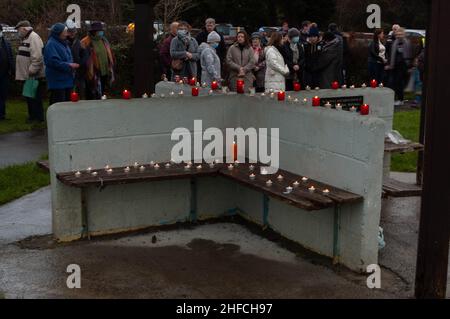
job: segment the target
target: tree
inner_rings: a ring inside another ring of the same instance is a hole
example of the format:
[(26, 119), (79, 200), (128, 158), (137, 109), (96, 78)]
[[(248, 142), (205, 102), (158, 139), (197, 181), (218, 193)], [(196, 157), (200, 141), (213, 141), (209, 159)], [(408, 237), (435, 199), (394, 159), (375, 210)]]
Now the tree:
[(158, 4), (155, 7), (155, 16), (161, 20), (164, 24), (166, 26), (173, 21), (179, 20), (183, 12), (187, 11), (195, 7), (197, 4), (190, 0), (160, 0)]

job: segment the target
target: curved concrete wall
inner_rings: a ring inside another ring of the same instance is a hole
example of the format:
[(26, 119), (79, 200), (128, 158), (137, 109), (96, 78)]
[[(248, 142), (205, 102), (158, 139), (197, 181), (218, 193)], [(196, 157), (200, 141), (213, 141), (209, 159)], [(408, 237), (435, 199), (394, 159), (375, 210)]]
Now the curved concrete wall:
[[(363, 117), (357, 114), (278, 102), (267, 98), (231, 95), (191, 97), (187, 93), (185, 97), (174, 97), (125, 100), (88, 101), (58, 104), (51, 107), (48, 113), (50, 160), (52, 181), (53, 227), (55, 237), (61, 240), (74, 240), (81, 236), (81, 195), (79, 190), (67, 187), (56, 180), (56, 172), (83, 170), (88, 167), (101, 168), (107, 164), (113, 166), (126, 166), (135, 162), (166, 161), (170, 159), (170, 152), (173, 145), (170, 136), (173, 128), (184, 127), (192, 131), (194, 120), (203, 119), (203, 130), (209, 127), (228, 128), (280, 128), (280, 164), (281, 168), (322, 181), (364, 196), (364, 203), (342, 207), (340, 261), (354, 270), (365, 270), (365, 266), (377, 262), (377, 236), (380, 214), (385, 122), (376, 116)], [(176, 181), (135, 184), (109, 187), (102, 191), (93, 188), (88, 190), (89, 223), (92, 234), (104, 234), (189, 220), (191, 190), (189, 181)], [(332, 256), (333, 234), (333, 210), (308, 212), (288, 206), (272, 198), (269, 203), (268, 220), (271, 227), (283, 235), (321, 254)], [(202, 219), (219, 216), (238, 208), (244, 217), (262, 224), (263, 213), (262, 195), (222, 178), (198, 179), (198, 217)], [(386, 89), (366, 90), (367, 100), (375, 110), (378, 102), (391, 97), (391, 91)], [(299, 92), (298, 97), (329, 94), (335, 97), (337, 91)], [(158, 90), (165, 86), (171, 83), (159, 83)], [(349, 94), (350, 89), (338, 93)], [(380, 104), (380, 117), (384, 110)]]

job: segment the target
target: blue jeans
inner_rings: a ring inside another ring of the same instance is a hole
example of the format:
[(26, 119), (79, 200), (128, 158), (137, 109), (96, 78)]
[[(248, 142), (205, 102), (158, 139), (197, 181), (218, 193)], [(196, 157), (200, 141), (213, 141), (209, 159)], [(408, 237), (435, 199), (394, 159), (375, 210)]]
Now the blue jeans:
[(6, 74), (4, 75), (0, 75), (0, 120), (5, 118), (6, 114), (6, 101), (8, 93), (9, 81), (9, 76), (10, 75)]
[(369, 71), (369, 80), (371, 80), (375, 79), (378, 83), (382, 83), (384, 80), (384, 65), (380, 63), (369, 62), (369, 67), (368, 65)]

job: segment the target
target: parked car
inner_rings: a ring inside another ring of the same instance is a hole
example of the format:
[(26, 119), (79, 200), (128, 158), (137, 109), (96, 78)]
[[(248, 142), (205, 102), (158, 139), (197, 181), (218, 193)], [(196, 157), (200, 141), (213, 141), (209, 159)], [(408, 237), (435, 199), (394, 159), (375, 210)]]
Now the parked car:
[(217, 24), (216, 28), (219, 33), (223, 34), (226, 45), (228, 46), (234, 43), (236, 40), (237, 33), (241, 31), (245, 31), (245, 27), (234, 27), (234, 26), (230, 24), (226, 24), (220, 23), (222, 24)]

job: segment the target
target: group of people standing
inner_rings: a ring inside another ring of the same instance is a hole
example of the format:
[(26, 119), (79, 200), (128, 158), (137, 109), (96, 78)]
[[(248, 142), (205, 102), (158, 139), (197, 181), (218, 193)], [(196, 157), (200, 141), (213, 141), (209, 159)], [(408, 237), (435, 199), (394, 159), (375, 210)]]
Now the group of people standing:
[(280, 31), (273, 32), (268, 40), (266, 30), (262, 29), (249, 35), (244, 31), (238, 31), (236, 41), (227, 50), (223, 36), (216, 31), (215, 19), (210, 18), (206, 20), (205, 29), (194, 38), (190, 34), (191, 26), (186, 22), (173, 22), (170, 27), (170, 34), (163, 42), (160, 49), (160, 59), (162, 63), (164, 76), (173, 80), (177, 77), (197, 77), (203, 83), (210, 85), (212, 81), (223, 82), (224, 77), (231, 91), (236, 91), (238, 78), (243, 80), (247, 89), (254, 88), (256, 92), (273, 91), (291, 91), (294, 87), (294, 83), (298, 82), (304, 86), (319, 87), (323, 89), (330, 88), (334, 81), (344, 84), (344, 60), (345, 40), (338, 31), (335, 24), (331, 24), (328, 31), (321, 35), (316, 24), (306, 21), (302, 25), (302, 29), (290, 28), (286, 22)]
[(34, 95), (26, 97), (28, 108), (28, 122), (44, 122), (43, 97), (46, 85), (50, 93), (50, 105), (55, 103), (69, 101), (71, 93), (75, 90), (83, 99), (100, 99), (105, 93), (106, 88), (114, 81), (114, 55), (104, 34), (102, 22), (92, 22), (88, 34), (83, 38), (79, 39), (77, 25), (69, 19), (66, 23), (57, 23), (51, 27), (49, 38), (45, 46), (40, 36), (34, 31), (30, 21), (21, 21), (16, 26), (20, 41), (16, 56), (14, 58), (11, 46), (0, 31), (0, 120), (4, 120), (6, 116), (6, 100), (8, 93), (8, 88), (11, 77), (15, 76), (15, 80), (25, 83), (30, 80), (37, 84), (34, 88)]
[(406, 37), (405, 30), (397, 24), (392, 26), (392, 31), (387, 37), (382, 29), (375, 30), (372, 41), (369, 46), (369, 56), (368, 61), (369, 77), (376, 80), (380, 83), (384, 83), (395, 91), (396, 98), (395, 105), (399, 106), (404, 104), (404, 92), (410, 75), (410, 71), (413, 67), (418, 66), (420, 72), (420, 61), (424, 59), (424, 46), (422, 42), (417, 52), (414, 52), (411, 42)]

